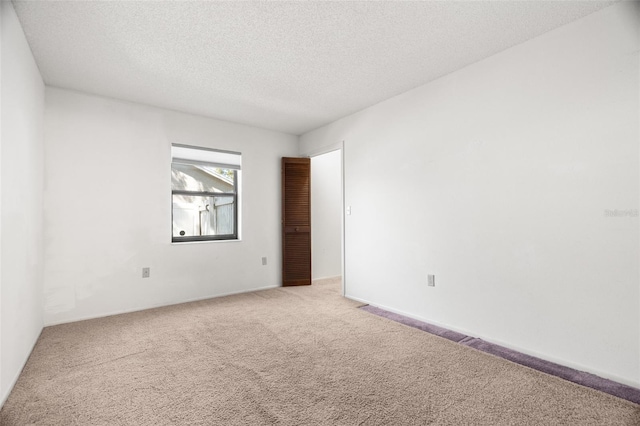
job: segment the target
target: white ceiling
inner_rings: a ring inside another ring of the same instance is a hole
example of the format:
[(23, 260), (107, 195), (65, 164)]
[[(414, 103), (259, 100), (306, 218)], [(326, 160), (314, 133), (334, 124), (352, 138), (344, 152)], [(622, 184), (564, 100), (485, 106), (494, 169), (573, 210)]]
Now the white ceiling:
[(613, 1), (515, 1), (439, 1), (405, 2), (388, 1), (364, 2), (341, 1), (323, 2), (101, 1), (14, 1), (15, 8), (46, 84), (131, 101), (233, 121), (294, 134), (301, 134), (449, 73), (610, 5)]

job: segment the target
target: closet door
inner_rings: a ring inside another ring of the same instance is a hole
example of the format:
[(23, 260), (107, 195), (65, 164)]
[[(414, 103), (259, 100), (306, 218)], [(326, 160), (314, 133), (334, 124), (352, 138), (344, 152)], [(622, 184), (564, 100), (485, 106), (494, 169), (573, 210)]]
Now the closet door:
[(311, 285), (311, 222), (310, 193), (311, 189), (310, 180), (310, 158), (289, 158), (283, 157), (281, 166), (282, 174), (282, 233), (283, 265), (282, 270), (283, 286)]

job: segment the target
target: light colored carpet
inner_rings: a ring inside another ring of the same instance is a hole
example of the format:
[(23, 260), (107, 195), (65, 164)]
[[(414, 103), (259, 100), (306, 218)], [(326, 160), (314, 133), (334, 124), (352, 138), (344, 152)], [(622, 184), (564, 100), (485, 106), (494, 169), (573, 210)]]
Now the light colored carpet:
[(550, 376), (357, 309), (357, 303), (339, 297), (339, 282), (326, 282), (307, 287), (281, 288), (45, 328), (25, 368), (0, 415), (1, 425), (362, 425), (555, 425), (640, 425), (640, 405)]

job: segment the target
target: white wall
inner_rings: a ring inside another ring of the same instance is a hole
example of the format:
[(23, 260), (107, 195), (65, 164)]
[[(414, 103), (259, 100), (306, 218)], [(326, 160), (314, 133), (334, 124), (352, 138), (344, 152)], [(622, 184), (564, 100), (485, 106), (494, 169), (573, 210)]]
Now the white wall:
[(2, 1), (0, 7), (1, 15), (1, 112), (0, 217), (0, 290), (1, 294), (0, 323), (1, 348), (0, 357), (0, 404), (4, 402), (22, 369), (43, 327), (42, 298), (43, 245), (42, 240), (43, 219), (42, 212), (43, 172), (43, 150), (42, 143), (44, 100), (44, 85), (12, 5), (9, 1)]
[(312, 157), (311, 164), (312, 252), (312, 280), (341, 276), (342, 272), (342, 250), (341, 246), (342, 224), (342, 181), (341, 172), (342, 162), (340, 149), (327, 153)]
[(3, 362), (2, 347), (2, 279), (1, 275), (2, 265), (2, 225), (2, 152), (2, 90), (2, 35), (4, 10), (4, 9), (0, 3), (0, 409), (1, 409), (8, 395), (9, 391), (4, 389), (2, 367)]
[[(52, 324), (280, 285), (280, 157), (296, 155), (297, 137), (246, 126), (47, 87), (45, 114), (45, 296), (45, 324)], [(242, 241), (171, 244), (170, 143), (187, 144), (242, 152)], [(151, 267), (151, 278), (141, 279), (141, 269), (146, 266)], [(268, 257), (268, 266), (261, 266), (262, 256)]]
[[(625, 1), (418, 88), (301, 136), (301, 154), (314, 152), (344, 139), (346, 206), (352, 206), (352, 216), (346, 216), (346, 295), (454, 329), (539, 356), (637, 386), (640, 382), (640, 343), (639, 234), (638, 217), (605, 217), (605, 210), (639, 209), (639, 5)], [(436, 274), (436, 288), (426, 287), (427, 273)]]

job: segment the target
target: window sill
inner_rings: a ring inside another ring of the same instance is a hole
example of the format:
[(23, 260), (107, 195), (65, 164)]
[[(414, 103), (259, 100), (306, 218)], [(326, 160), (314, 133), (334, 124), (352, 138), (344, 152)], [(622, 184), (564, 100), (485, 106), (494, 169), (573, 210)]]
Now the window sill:
[(171, 245), (179, 245), (198, 244), (219, 243), (228, 243), (239, 242), (243, 241), (239, 238), (237, 239), (233, 239), (215, 240), (193, 241), (173, 241), (172, 240)]

